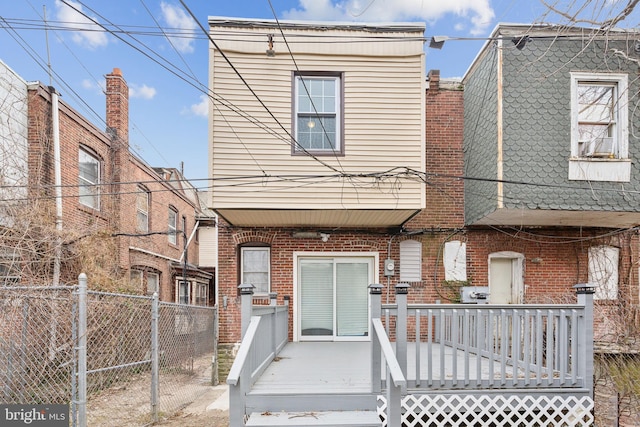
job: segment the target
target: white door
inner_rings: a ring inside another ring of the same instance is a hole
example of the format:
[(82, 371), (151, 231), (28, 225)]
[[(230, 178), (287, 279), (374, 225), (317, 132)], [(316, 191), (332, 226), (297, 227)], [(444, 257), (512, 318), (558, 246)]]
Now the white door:
[(369, 333), (369, 310), (368, 287), (372, 282), (373, 258), (335, 257), (306, 257), (298, 259), (299, 313), (299, 340), (367, 340)]
[(489, 256), (489, 303), (496, 304), (517, 304), (522, 303), (523, 297), (522, 256), (510, 256), (504, 254), (500, 255)]

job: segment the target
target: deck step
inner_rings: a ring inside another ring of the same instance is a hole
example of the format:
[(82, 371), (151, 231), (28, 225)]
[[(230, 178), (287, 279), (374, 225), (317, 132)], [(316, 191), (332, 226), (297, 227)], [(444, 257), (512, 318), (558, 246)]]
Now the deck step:
[(252, 392), (247, 394), (246, 405), (247, 413), (252, 413), (256, 412), (261, 413), (267, 411), (274, 413), (284, 412), (301, 413), (314, 411), (318, 412), (349, 411), (375, 411), (377, 407), (377, 398), (376, 394), (370, 393), (348, 393), (344, 392), (336, 393), (311, 393), (302, 391), (295, 393), (260, 393)]
[(299, 427), (314, 426), (337, 427), (381, 427), (382, 423), (378, 415), (375, 411), (320, 411), (316, 412), (279, 412), (275, 413), (267, 412), (259, 413), (255, 412), (251, 414), (246, 424), (247, 427)]

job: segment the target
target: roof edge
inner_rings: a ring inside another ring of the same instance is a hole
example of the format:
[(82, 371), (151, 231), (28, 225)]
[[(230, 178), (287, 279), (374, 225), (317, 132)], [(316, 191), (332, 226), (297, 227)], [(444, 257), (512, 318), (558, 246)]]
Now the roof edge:
[(209, 26), (228, 27), (278, 28), (287, 29), (310, 29), (323, 31), (340, 29), (345, 30), (365, 31), (374, 32), (424, 32), (426, 28), (425, 23), (419, 22), (357, 22), (335, 21), (316, 21), (261, 19), (257, 18), (241, 18), (229, 17), (209, 16), (208, 19)]

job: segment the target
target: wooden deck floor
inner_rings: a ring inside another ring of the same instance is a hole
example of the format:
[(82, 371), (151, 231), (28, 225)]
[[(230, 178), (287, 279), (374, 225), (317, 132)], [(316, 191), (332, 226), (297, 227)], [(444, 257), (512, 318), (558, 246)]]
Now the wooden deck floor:
[[(312, 391), (317, 393), (366, 392), (371, 391), (371, 367), (370, 342), (290, 342), (284, 348), (276, 361), (272, 362), (251, 390), (264, 394), (302, 391)], [(431, 357), (432, 371), (432, 380), (439, 380), (443, 375), (445, 379), (452, 379), (454, 370), (454, 350), (448, 347), (444, 347), (444, 370), (442, 371), (440, 347), (436, 344), (432, 349)], [(457, 379), (462, 380), (467, 376), (473, 378), (477, 378), (477, 356), (469, 355), (467, 374), (464, 352), (458, 351), (455, 357)], [(415, 344), (408, 347), (408, 380), (416, 379)], [(428, 377), (427, 349), (424, 345), (421, 349), (421, 378), (426, 381)], [(480, 364), (481, 378), (488, 378), (490, 373), (490, 361), (481, 357)], [(494, 374), (500, 373), (500, 363), (494, 362)], [(525, 373), (521, 372), (515, 375), (520, 377)]]
[(362, 392), (371, 392), (370, 368), (371, 364), (370, 349), (371, 344), (367, 342), (290, 342), (284, 347), (276, 361), (272, 362), (252, 388), (253, 391), (266, 394), (301, 391), (311, 391), (319, 393)]

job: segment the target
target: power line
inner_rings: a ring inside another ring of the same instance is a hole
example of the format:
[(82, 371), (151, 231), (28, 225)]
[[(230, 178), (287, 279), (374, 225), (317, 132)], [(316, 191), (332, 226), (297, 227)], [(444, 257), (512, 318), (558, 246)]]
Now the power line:
[(219, 46), (217, 43), (200, 23), (192, 12), (188, 7), (183, 0), (179, 0), (181, 4), (204, 33), (208, 36), (209, 40), (249, 91), (270, 116), (291, 139), (296, 146), (300, 148), (300, 150), (313, 159), (324, 166), (336, 172), (339, 172), (339, 170), (316, 157), (316, 156), (308, 152), (305, 147), (301, 146), (295, 138), (278, 119), (275, 115), (266, 105), (253, 89)]

